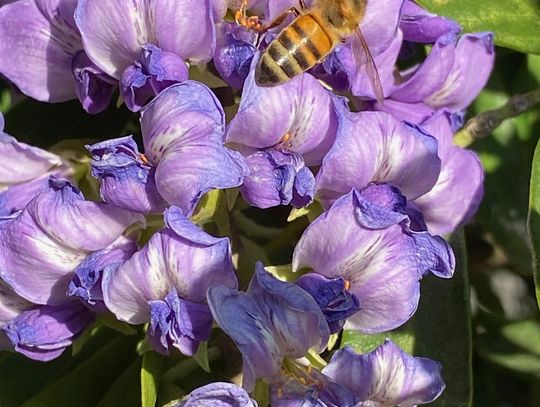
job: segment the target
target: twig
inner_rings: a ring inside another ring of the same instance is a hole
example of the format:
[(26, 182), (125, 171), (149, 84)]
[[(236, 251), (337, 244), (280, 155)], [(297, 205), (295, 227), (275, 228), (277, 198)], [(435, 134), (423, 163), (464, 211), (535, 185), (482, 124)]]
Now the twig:
[(509, 118), (517, 116), (529, 110), (540, 103), (540, 88), (523, 94), (512, 96), (505, 105), (500, 108), (483, 112), (467, 121), (463, 129), (458, 132), (455, 136), (455, 143), (463, 147), (467, 146), (477, 139), (487, 136), (505, 120)]

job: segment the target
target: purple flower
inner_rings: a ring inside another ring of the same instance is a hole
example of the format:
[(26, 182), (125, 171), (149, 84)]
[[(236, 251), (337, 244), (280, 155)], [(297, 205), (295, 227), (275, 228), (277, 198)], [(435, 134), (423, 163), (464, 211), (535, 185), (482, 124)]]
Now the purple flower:
[(8, 338), (14, 350), (32, 359), (43, 361), (49, 361), (61, 355), (67, 347), (71, 345), (74, 339), (93, 319), (92, 313), (78, 302), (68, 301), (60, 305), (52, 306), (39, 306), (22, 312), (14, 318), (4, 324), (0, 324), (0, 328)]
[(61, 158), (56, 155), (35, 147), (20, 142), (2, 131), (4, 124), (3, 118), (0, 114), (0, 153), (2, 160), (0, 164), (0, 216), (8, 215), (24, 208), (34, 196), (47, 189), (49, 176), (67, 176), (71, 172), (64, 164)]
[(144, 155), (139, 152), (137, 145), (131, 135), (121, 138), (104, 141), (86, 147), (92, 155), (92, 175), (100, 180), (100, 196), (106, 202), (125, 209), (143, 213), (160, 212), (164, 209), (166, 204), (158, 193), (155, 183), (155, 171)]
[(243, 196), (250, 205), (262, 208), (291, 204), (295, 207), (303, 207), (308, 205), (312, 202), (315, 191), (315, 179), (311, 171), (306, 167), (302, 158), (298, 153), (270, 149), (263, 151), (259, 151), (247, 156), (246, 161), (251, 175), (245, 178), (244, 182), (240, 189)]
[(124, 208), (145, 213), (159, 211), (166, 203), (179, 206), (185, 214), (190, 215), (202, 195), (212, 189), (221, 189), (239, 186), (248, 170), (240, 153), (228, 149), (223, 146), (223, 136), (225, 123), (224, 112), (218, 100), (206, 86), (194, 81), (187, 81), (169, 87), (143, 109), (141, 113), (141, 125), (145, 150), (145, 155), (140, 154), (134, 141), (129, 137), (105, 141), (88, 147), (93, 156), (92, 166), (93, 175), (98, 177), (102, 181), (100, 192), (104, 200)]
[(208, 340), (212, 322), (211, 315), (205, 303), (207, 288), (214, 284), (221, 284), (227, 287), (236, 288), (237, 282), (232, 266), (229, 238), (215, 238), (207, 234), (193, 224), (184, 216), (179, 208), (171, 207), (164, 214), (166, 228), (153, 235), (146, 245), (129, 259), (115, 268), (106, 268), (103, 283), (103, 293), (106, 306), (121, 320), (133, 324), (150, 323), (148, 334), (157, 351), (166, 353), (172, 345), (187, 355), (194, 355), (200, 342)]
[(257, 263), (255, 273), (246, 293), (220, 285), (211, 286), (207, 295), (211, 311), (217, 323), (232, 339), (241, 351), (243, 358), (243, 387), (249, 391), (253, 388), (256, 378), (264, 378), (270, 381), (278, 380), (284, 357), (295, 359), (303, 357), (312, 346), (322, 350), (326, 344), (330, 333), (327, 322), (318, 305), (310, 294), (294, 284), (277, 280), (265, 271), (261, 263)]
[(419, 127), (395, 120), (391, 115), (380, 112), (364, 112), (356, 113), (344, 112), (339, 117), (339, 128), (336, 141), (324, 160), (317, 177), (318, 196), (327, 207), (337, 198), (355, 188), (360, 190), (372, 182), (388, 183), (397, 187), (408, 200), (413, 200), (430, 191), (436, 183), (440, 173), (441, 161), (437, 154), (438, 141)]
[(258, 406), (257, 402), (251, 399), (245, 390), (231, 383), (219, 382), (215, 382), (200, 387), (191, 392), (183, 401), (175, 405), (175, 407), (256, 407)]
[(213, 54), (215, 43), (214, 12), (220, 13), (209, 0), (166, 0), (155, 2), (136, 0), (128, 3), (96, 0), (80, 0), (76, 8), (75, 19), (81, 34), (85, 50), (89, 57), (100, 69), (120, 82), (121, 94), (129, 109), (138, 111), (146, 101), (171, 84), (177, 82), (181, 82), (187, 79), (187, 67), (184, 61), (188, 60), (196, 63), (209, 61)]
[(441, 171), (436, 183), (430, 191), (415, 200), (413, 204), (421, 212), (430, 232), (439, 235), (447, 234), (469, 221), (478, 209), (483, 195), (483, 188), (484, 172), (480, 160), (473, 151), (466, 150), (453, 144), (452, 115), (445, 112), (439, 112), (422, 124), (425, 129), (438, 138), (439, 146), (439, 155), (441, 159)]
[(67, 181), (51, 178), (49, 189), (33, 198), (22, 212), (1, 223), (0, 232), (0, 277), (13, 288), (18, 295), (36, 304), (56, 305), (65, 302), (68, 285), (74, 270), (90, 253), (101, 250), (112, 243), (132, 224), (145, 221), (142, 217), (119, 208), (105, 204), (86, 201), (81, 193)]
[(69, 284), (67, 295), (78, 297), (90, 309), (97, 312), (103, 312), (107, 310), (103, 300), (103, 294), (101, 285), (103, 274), (107, 268), (114, 268), (131, 257), (131, 256), (137, 249), (137, 245), (132, 241), (120, 235), (118, 239), (105, 249), (92, 253), (86, 257), (82, 263), (74, 270), (74, 274)]
[[(51, 102), (61, 102), (78, 97), (86, 110), (91, 113), (96, 113), (107, 108), (112, 92), (111, 79), (89, 62), (82, 49), (81, 38), (73, 17), (77, 0), (20, 0), (0, 8), (0, 56), (0, 72), (17, 85), (22, 92), (37, 100)], [(8, 57), (16, 54), (17, 58)]]
[(322, 373), (352, 392), (360, 403), (355, 406), (362, 407), (389, 407), (398, 405), (402, 407), (413, 407), (419, 404), (429, 403), (438, 398), (446, 386), (440, 374), (441, 367), (439, 363), (426, 358), (410, 356), (390, 341), (386, 340), (383, 344), (370, 353), (362, 355), (357, 354), (349, 347), (342, 348), (334, 354), (329, 364), (323, 369)]
[(429, 271), (442, 278), (451, 278), (455, 265), (454, 255), (447, 243), (441, 237), (433, 237), (426, 232), (410, 230), (408, 216), (398, 211), (401, 206), (395, 204), (401, 200), (396, 191), (376, 194), (364, 191), (360, 192), (354, 190), (335, 201), (332, 207), (308, 226), (297, 245), (293, 255), (293, 272), (307, 267), (327, 278), (341, 277), (348, 282), (348, 291), (358, 298), (361, 310), (347, 319), (346, 328), (360, 330), (367, 333), (381, 332), (395, 328), (406, 322), (417, 309), (419, 298), (419, 280)]

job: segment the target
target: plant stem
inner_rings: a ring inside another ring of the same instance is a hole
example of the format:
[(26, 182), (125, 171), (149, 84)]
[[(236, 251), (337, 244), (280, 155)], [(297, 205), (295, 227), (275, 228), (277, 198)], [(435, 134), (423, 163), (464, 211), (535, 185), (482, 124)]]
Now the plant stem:
[(483, 112), (467, 121), (464, 127), (455, 136), (455, 143), (463, 147), (470, 145), (475, 140), (487, 136), (505, 120), (509, 118), (517, 116), (529, 110), (540, 103), (540, 87), (535, 90), (522, 94), (512, 96), (505, 105), (499, 108)]

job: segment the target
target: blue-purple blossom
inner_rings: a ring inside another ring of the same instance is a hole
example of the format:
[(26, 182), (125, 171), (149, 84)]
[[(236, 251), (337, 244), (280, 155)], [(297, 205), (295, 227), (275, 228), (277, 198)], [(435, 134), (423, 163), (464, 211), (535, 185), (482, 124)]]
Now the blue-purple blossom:
[(255, 273), (246, 293), (220, 285), (211, 286), (207, 295), (212, 315), (220, 327), (231, 337), (242, 353), (243, 361), (243, 387), (248, 391), (252, 389), (257, 378), (263, 378), (271, 382), (278, 380), (284, 358), (298, 359), (304, 356), (310, 348), (314, 347), (321, 351), (326, 345), (330, 332), (325, 318), (319, 306), (310, 294), (294, 284), (278, 280), (265, 271), (261, 263), (257, 263)]
[(36, 304), (56, 305), (65, 302), (67, 289), (76, 267), (91, 253), (105, 248), (115, 241), (132, 224), (145, 222), (140, 215), (106, 204), (87, 201), (79, 190), (68, 181), (50, 178), (48, 190), (34, 197), (22, 211), (1, 223), (0, 232), (0, 277), (13, 288), (18, 295)]
[(349, 346), (339, 350), (333, 355), (329, 364), (322, 370), (323, 374), (351, 391), (359, 402), (358, 407), (392, 407), (398, 405), (402, 407), (413, 407), (419, 404), (429, 403), (438, 398), (445, 388), (445, 384), (441, 376), (441, 365), (437, 362), (426, 358), (410, 356), (388, 339), (371, 353), (361, 355), (356, 354)]
[[(79, 97), (83, 107), (90, 113), (96, 113), (105, 109), (112, 94), (111, 78), (90, 62), (84, 53), (80, 34), (75, 24), (73, 16), (78, 0), (20, 0), (0, 8), (0, 54), (4, 56), (0, 60), (0, 72), (13, 82), (24, 93), (38, 100), (50, 102), (61, 102)], [(7, 55), (16, 55), (16, 58), (8, 58)]]
[(222, 382), (215, 382), (200, 387), (194, 390), (183, 399), (179, 404), (175, 404), (174, 407), (257, 407), (258, 405), (256, 401), (250, 398), (248, 393), (243, 389), (235, 384)]
[(150, 322), (149, 335), (157, 350), (166, 353), (173, 345), (186, 355), (194, 355), (200, 342), (206, 341), (210, 334), (212, 319), (206, 304), (206, 289), (216, 283), (234, 289), (237, 285), (237, 280), (233, 270), (229, 239), (212, 237), (190, 222), (178, 207), (170, 207), (164, 215), (166, 227), (153, 235), (145, 246), (138, 251), (129, 259), (115, 268), (108, 268), (105, 272), (103, 284), (103, 293), (106, 306), (121, 320), (133, 324)]
[(348, 291), (359, 299), (360, 310), (347, 319), (345, 327), (368, 333), (381, 332), (395, 328), (406, 322), (417, 309), (419, 298), (419, 280), (429, 272), (443, 278), (452, 277), (455, 265), (454, 255), (448, 244), (440, 237), (431, 235), (424, 231), (411, 231), (408, 215), (396, 211), (395, 203), (403, 198), (387, 198), (397, 191), (385, 193), (372, 201), (374, 194), (354, 190), (335, 201), (331, 208), (309, 225), (298, 242), (293, 255), (293, 271), (308, 268), (327, 278), (341, 277), (349, 283)]
[(14, 350), (32, 359), (43, 361), (49, 361), (61, 355), (67, 347), (71, 345), (74, 339), (93, 319), (92, 313), (77, 301), (67, 301), (62, 304), (53, 306), (43, 305), (22, 312), (14, 318), (4, 324), (0, 324), (0, 328), (9, 340)]
[(220, 103), (208, 87), (193, 80), (170, 86), (141, 111), (141, 125), (145, 155), (141, 154), (130, 136), (98, 143), (88, 147), (93, 156), (92, 173), (102, 181), (100, 190), (102, 199), (123, 208), (146, 213), (159, 211), (167, 204), (179, 206), (186, 215), (191, 214), (202, 195), (212, 189), (222, 189), (240, 186), (248, 169), (241, 154), (224, 147), (225, 116)]

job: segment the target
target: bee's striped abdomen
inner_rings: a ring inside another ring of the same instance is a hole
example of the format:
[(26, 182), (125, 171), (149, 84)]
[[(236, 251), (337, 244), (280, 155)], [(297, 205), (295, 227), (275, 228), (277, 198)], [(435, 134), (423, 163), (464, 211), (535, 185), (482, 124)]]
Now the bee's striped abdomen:
[(271, 86), (283, 83), (307, 70), (312, 67), (332, 50), (334, 42), (324, 30), (313, 16), (308, 13), (297, 18), (290, 25), (283, 29), (277, 38), (272, 41), (259, 60), (255, 74), (256, 83), (261, 86)]

